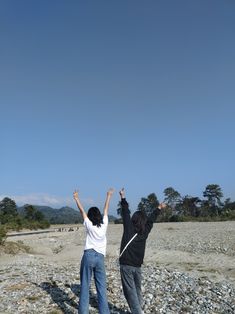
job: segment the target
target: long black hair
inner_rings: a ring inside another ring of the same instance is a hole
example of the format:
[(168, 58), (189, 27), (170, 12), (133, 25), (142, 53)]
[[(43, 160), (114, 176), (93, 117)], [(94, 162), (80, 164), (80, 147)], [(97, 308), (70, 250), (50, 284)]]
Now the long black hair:
[(101, 224), (103, 224), (103, 218), (101, 214), (99, 209), (96, 207), (92, 207), (88, 210), (88, 214), (87, 215), (89, 219), (92, 223), (94, 226), (101, 227)]
[(147, 220), (147, 216), (146, 216), (145, 212), (141, 211), (136, 211), (132, 216), (131, 220), (132, 222), (136, 233), (142, 234), (144, 233)]

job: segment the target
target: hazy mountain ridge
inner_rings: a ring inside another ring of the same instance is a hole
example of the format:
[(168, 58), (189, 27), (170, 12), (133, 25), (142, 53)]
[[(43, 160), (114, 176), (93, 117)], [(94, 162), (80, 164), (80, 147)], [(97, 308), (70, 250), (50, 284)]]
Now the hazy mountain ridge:
[[(43, 216), (44, 214), (46, 220), (47, 220), (52, 224), (66, 224), (77, 223), (81, 223), (84, 221), (83, 220), (79, 211), (67, 206), (62, 207), (58, 209), (47, 206), (33, 205), (36, 209), (43, 213)], [(22, 206), (17, 208), (18, 212), (23, 215), (24, 210), (24, 206)], [(117, 218), (109, 214), (109, 221), (111, 222), (113, 221)]]

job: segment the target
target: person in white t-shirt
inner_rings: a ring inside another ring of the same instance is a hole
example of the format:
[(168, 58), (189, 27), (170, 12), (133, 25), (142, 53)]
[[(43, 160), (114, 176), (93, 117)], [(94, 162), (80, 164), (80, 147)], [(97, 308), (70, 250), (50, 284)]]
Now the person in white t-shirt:
[(98, 300), (99, 313), (106, 314), (110, 313), (108, 305), (106, 290), (106, 277), (104, 261), (104, 257), (106, 253), (106, 246), (107, 242), (106, 238), (106, 234), (108, 223), (108, 210), (111, 197), (114, 191), (112, 188), (108, 190), (104, 208), (103, 217), (102, 215), (97, 207), (92, 207), (89, 209), (87, 215), (81, 204), (77, 190), (72, 194), (83, 218), (86, 232), (86, 237), (85, 246), (80, 268), (80, 278), (81, 284), (79, 304), (79, 314), (89, 314), (89, 289), (92, 276), (93, 273), (97, 292)]

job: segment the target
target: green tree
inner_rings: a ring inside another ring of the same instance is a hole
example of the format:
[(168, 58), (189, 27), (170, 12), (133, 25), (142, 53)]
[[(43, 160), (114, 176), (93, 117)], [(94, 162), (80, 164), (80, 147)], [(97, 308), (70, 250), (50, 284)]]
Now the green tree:
[(147, 198), (141, 198), (141, 200), (139, 204), (138, 205), (138, 210), (144, 211), (148, 217), (158, 206), (159, 204), (159, 202), (155, 193), (152, 193), (148, 195)]
[(164, 190), (165, 199), (164, 197), (164, 202), (171, 208), (173, 212), (177, 213), (179, 209), (179, 205), (181, 201), (181, 197), (180, 193), (173, 188), (171, 187), (169, 187)]
[(183, 215), (186, 216), (198, 217), (200, 214), (200, 208), (201, 200), (197, 197), (193, 197), (186, 195), (187, 196), (183, 197), (181, 204), (180, 204)]
[(18, 216), (17, 207), (15, 201), (7, 197), (5, 197), (0, 203), (0, 222), (3, 224), (5, 224), (13, 220), (14, 220), (14, 218)]
[(5, 227), (6, 226), (1, 226), (0, 224), (0, 245), (3, 245), (6, 239), (7, 235), (7, 231)]
[(222, 190), (221, 189), (219, 185), (215, 184), (210, 184), (208, 185), (207, 185), (204, 192), (203, 191), (203, 196), (208, 199), (207, 200), (208, 204), (210, 213), (213, 215), (218, 215), (221, 208), (223, 204), (222, 203), (221, 199), (223, 196)]
[(34, 207), (34, 206), (28, 204), (24, 206), (24, 215), (25, 219), (29, 220), (30, 221), (35, 220), (35, 216), (36, 210)]
[(162, 209), (158, 217), (157, 216), (157, 221), (160, 222), (166, 222), (170, 221), (173, 214), (172, 212), (172, 208), (167, 205), (164, 209)]
[(40, 211), (38, 210), (36, 210), (34, 217), (36, 221), (40, 221), (38, 222), (45, 220), (44, 214)]
[[(116, 224), (121, 224), (123, 222), (122, 213), (121, 201), (119, 201), (117, 207), (117, 215), (122, 217), (117, 219), (113, 222)], [(130, 209), (129, 212), (130, 214)]]
[(40, 222), (45, 220), (44, 214), (40, 211), (38, 210), (32, 205), (27, 204), (27, 205), (24, 206), (25, 210), (24, 211), (24, 215), (25, 219), (29, 220), (30, 221), (36, 221)]
[(223, 198), (223, 194), (221, 189), (219, 185), (215, 184), (209, 184), (208, 186), (207, 184), (205, 191), (203, 192), (203, 196), (208, 199), (210, 206), (217, 206), (215, 205), (221, 206), (222, 202), (221, 201), (222, 196)]
[(117, 215), (120, 216), (121, 216), (122, 210), (121, 205), (121, 201), (119, 201), (117, 207)]
[(230, 220), (235, 220), (235, 202), (231, 202), (231, 199), (229, 198), (227, 198), (224, 203), (224, 204), (221, 215), (222, 217), (226, 217)]
[(222, 208), (225, 210), (229, 210), (227, 209), (231, 210), (234, 210), (235, 212), (235, 202), (231, 202), (231, 199), (229, 198), (227, 198), (224, 203), (224, 207)]

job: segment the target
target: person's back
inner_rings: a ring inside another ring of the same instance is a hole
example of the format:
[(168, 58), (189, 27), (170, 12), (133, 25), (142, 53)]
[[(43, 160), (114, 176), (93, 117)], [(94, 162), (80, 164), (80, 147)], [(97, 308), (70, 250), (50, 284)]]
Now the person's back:
[(93, 273), (97, 291), (99, 312), (103, 314), (110, 314), (109, 310), (106, 292), (106, 278), (104, 262), (104, 257), (106, 253), (106, 234), (108, 223), (108, 210), (110, 199), (113, 193), (113, 189), (110, 189), (107, 194), (104, 209), (104, 213), (103, 217), (97, 207), (91, 207), (88, 212), (88, 215), (84, 210), (78, 196), (78, 192), (74, 191), (74, 198), (81, 213), (84, 220), (84, 224), (86, 232), (85, 248), (80, 267), (80, 277), (81, 285), (79, 305), (79, 314), (89, 314), (89, 291), (90, 283)]
[(105, 257), (106, 253), (106, 246), (107, 242), (106, 235), (108, 224), (108, 216), (106, 215), (105, 214), (103, 218), (98, 209), (97, 207), (91, 207), (88, 212), (88, 214), (84, 221), (84, 223), (86, 230), (87, 235), (86, 236), (85, 249), (83, 250), (93, 249), (99, 253), (103, 254)]
[(153, 222), (154, 222), (159, 212), (159, 209), (156, 209), (153, 214), (148, 219), (144, 212), (138, 211), (135, 212), (131, 218), (130, 213), (129, 206), (125, 198), (121, 198), (121, 203), (123, 223), (123, 233), (120, 250), (121, 252), (125, 246), (134, 235), (136, 233), (138, 234), (122, 255), (120, 259), (120, 264), (133, 266), (136, 267), (140, 267), (143, 263), (145, 253), (146, 241), (151, 230), (153, 226)]
[[(141, 289), (141, 266), (143, 263), (145, 253), (146, 241), (151, 230), (153, 226), (153, 223), (160, 211), (160, 208), (156, 208), (150, 217), (146, 217), (145, 213), (138, 211), (135, 212), (131, 218), (130, 213), (129, 206), (125, 197), (124, 189), (120, 190), (121, 201), (121, 205), (123, 224), (123, 234), (120, 247), (121, 257), (119, 257), (121, 278), (123, 290), (125, 296), (131, 311), (134, 314), (142, 314), (142, 309), (143, 301)], [(161, 208), (164, 206), (160, 203)], [(135, 233), (137, 235), (134, 237)]]

